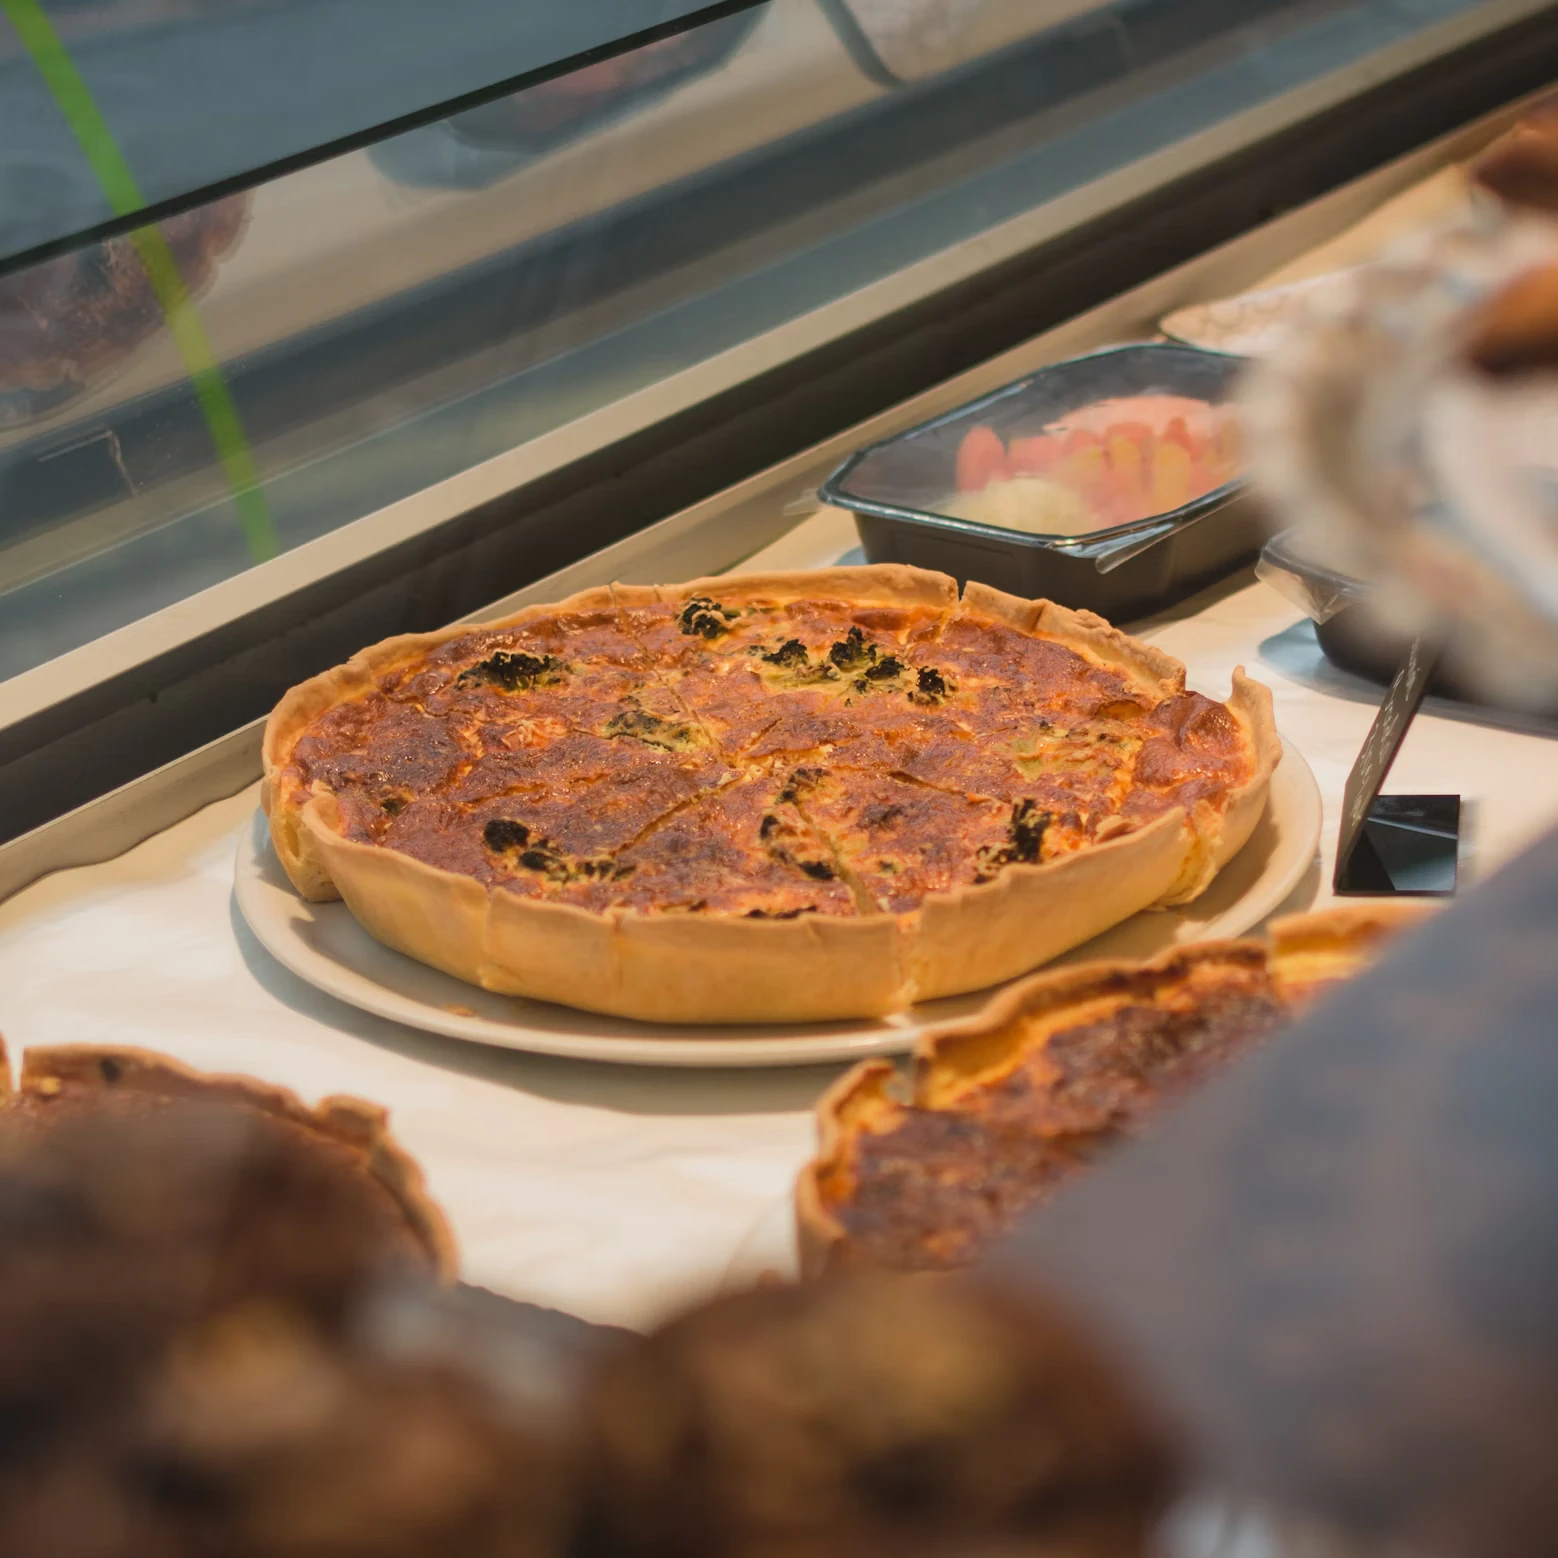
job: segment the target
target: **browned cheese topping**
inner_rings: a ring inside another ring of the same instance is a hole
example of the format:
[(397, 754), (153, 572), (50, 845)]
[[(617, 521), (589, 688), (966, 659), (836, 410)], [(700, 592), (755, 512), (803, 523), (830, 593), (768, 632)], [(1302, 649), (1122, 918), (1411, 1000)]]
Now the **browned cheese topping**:
[(851, 1258), (896, 1269), (964, 1266), (1056, 1184), (1135, 1131), (1153, 1110), (1263, 1039), (1285, 1019), (1286, 1011), (1257, 946), (1251, 948), (1248, 968), (1222, 969), (1215, 980), (1189, 981), (1165, 993), (1154, 975), (1119, 975), (1116, 986), (1124, 1001), (1105, 1016), (1060, 1030), (1026, 1052), (1013, 1069), (971, 1089), (948, 1108), (906, 1108), (884, 1131), (863, 1133), (821, 1186), (827, 1208), (844, 1227)]
[(1141, 826), (1175, 806), (1219, 808), (1252, 767), (1244, 734), (1227, 707), (1190, 693), (1155, 702), (1121, 676), (1065, 646), (981, 616), (923, 606), (855, 606), (825, 599), (741, 606), (702, 599), (559, 614), (504, 631), (472, 632), (378, 675), (376, 689), (321, 716), (299, 738), (281, 782), (293, 795), (334, 794), (346, 838), (385, 847), (514, 893), (592, 911), (703, 912), (765, 919), (915, 910), (927, 895), (992, 880), (1010, 864), (1038, 864)]

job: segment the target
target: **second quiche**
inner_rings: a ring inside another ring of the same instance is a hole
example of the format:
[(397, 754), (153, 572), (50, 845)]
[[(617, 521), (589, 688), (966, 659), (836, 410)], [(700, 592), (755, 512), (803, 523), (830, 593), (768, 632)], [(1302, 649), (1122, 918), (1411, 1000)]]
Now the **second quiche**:
[(865, 1017), (993, 984), (1027, 971), (1144, 908), (1192, 900), (1251, 835), (1281, 751), (1267, 690), (1237, 670), (1225, 704), (1186, 691), (1183, 665), (1090, 615), (1031, 601), (908, 567), (881, 566), (700, 580), (683, 586), (602, 588), (489, 625), (390, 639), (288, 693), (266, 726), (264, 796), (276, 849), (293, 882), (308, 899), (343, 898), (366, 929), (391, 946), (484, 988), (642, 1020), (686, 1023), (790, 1022)]

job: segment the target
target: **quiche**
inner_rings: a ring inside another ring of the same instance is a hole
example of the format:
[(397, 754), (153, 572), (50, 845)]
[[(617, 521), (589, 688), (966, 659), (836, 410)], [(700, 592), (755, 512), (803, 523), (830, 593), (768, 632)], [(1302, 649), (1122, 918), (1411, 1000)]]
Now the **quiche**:
[(1089, 614), (1018, 598), (909, 567), (881, 566), (593, 590), (492, 624), (389, 639), (289, 692), (264, 732), (264, 800), (278, 857), (305, 898), (343, 898), (362, 924), (385, 944), (486, 989), (660, 1023), (737, 1023), (865, 1018), (1023, 974), (1143, 908), (1194, 899), (1254, 830), (1280, 753), (1268, 691), (1237, 670), (1226, 703), (1186, 691), (1184, 666)]
[(560, 1558), (569, 1548), (576, 1502), (571, 1398), (598, 1342), (589, 1327), (437, 1279), (418, 1177), (384, 1134), (382, 1111), (340, 1099), (309, 1110), (289, 1094), (243, 1079), (201, 1076), (158, 1056), (126, 1049), (31, 1049), (0, 1116), (0, 1417), (9, 1427), (0, 1487), (0, 1552), (51, 1558)]
[(1141, 1128), (1155, 1110), (1254, 1047), (1311, 1000), (1363, 968), (1386, 938), (1422, 916), (1421, 906), (1383, 904), (1345, 907), (1274, 921), (1268, 941), (1211, 942), (1175, 949), (1145, 963), (1098, 962), (1037, 975), (1004, 992), (973, 1020), (925, 1033), (906, 1088), (891, 1062), (864, 1062), (841, 1079), (819, 1104), (820, 1151), (801, 1173), (795, 1193), (802, 1270), (813, 1275), (839, 1266), (931, 1270), (965, 1266), (1051, 1189)]
[(32, 1047), (25, 1052), (14, 1084), (5, 1045), (0, 1040), (0, 1159), (35, 1151), (60, 1131), (98, 1122), (158, 1122), (193, 1107), (240, 1117), (246, 1133), (239, 1158), (281, 1165), (282, 1177), (299, 1187), (322, 1217), (335, 1217), (348, 1232), (337, 1235), (336, 1245), (402, 1261), (452, 1282), (458, 1265), (453, 1235), (441, 1210), (426, 1193), (422, 1172), (389, 1133), (384, 1109), (348, 1096), (332, 1096), (311, 1109), (289, 1091), (245, 1076), (204, 1074), (151, 1050), (88, 1046)]

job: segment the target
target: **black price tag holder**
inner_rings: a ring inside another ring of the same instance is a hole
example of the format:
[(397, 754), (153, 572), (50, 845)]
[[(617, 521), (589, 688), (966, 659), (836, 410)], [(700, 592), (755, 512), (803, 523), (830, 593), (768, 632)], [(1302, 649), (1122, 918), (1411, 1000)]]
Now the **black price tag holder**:
[(1437, 653), (1421, 639), (1415, 641), (1391, 685), (1346, 784), (1333, 888), (1336, 895), (1401, 896), (1446, 896), (1456, 891), (1460, 809), (1459, 795), (1381, 796), (1380, 791), (1424, 697), (1437, 660)]

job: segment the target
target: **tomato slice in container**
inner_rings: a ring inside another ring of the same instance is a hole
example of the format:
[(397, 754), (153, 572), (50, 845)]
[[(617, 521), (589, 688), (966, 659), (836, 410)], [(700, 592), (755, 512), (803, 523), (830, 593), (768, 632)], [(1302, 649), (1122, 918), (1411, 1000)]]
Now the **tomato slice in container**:
[(1008, 479), (1011, 474), (1006, 448), (998, 434), (988, 426), (975, 426), (964, 436), (956, 459), (956, 485), (960, 492), (980, 492), (994, 481)]
[(1150, 425), (1144, 421), (1121, 421), (1110, 426), (1107, 431), (1107, 437), (1112, 440), (1118, 438), (1125, 439), (1143, 447), (1147, 446), (1155, 436)]
[(1110, 468), (1115, 479), (1114, 488), (1127, 506), (1138, 506), (1146, 501), (1146, 449), (1151, 440), (1150, 432), (1143, 427), (1144, 437), (1139, 439), (1126, 436), (1119, 430), (1112, 430), (1107, 445)]
[(1189, 451), (1178, 441), (1166, 437), (1156, 445), (1152, 466), (1151, 493), (1152, 513), (1163, 513), (1178, 509), (1192, 498), (1192, 460)]
[(1034, 476), (1048, 474), (1062, 457), (1063, 449), (1060, 439), (1042, 434), (1023, 438), (1014, 438), (1010, 444), (1009, 461), (1012, 474), (1017, 476), (1026, 475)]

